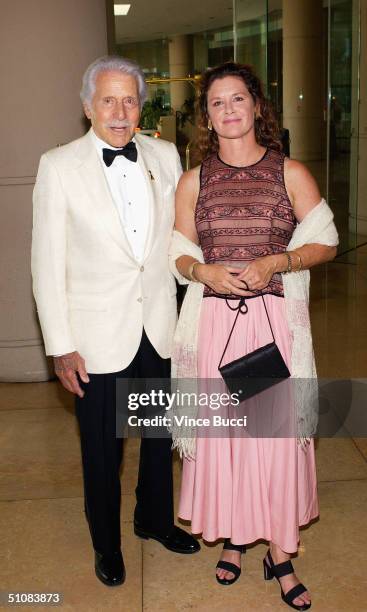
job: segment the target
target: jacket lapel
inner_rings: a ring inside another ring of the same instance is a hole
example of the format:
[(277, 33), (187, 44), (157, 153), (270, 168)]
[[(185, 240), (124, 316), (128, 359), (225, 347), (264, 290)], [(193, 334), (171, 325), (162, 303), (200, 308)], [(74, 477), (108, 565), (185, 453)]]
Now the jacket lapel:
[(149, 142), (149, 137), (143, 137), (137, 134), (135, 138), (138, 152), (138, 162), (142, 170), (146, 183), (149, 200), (150, 210), (150, 220), (144, 255), (145, 261), (149, 255), (153, 245), (155, 236), (157, 235), (163, 205), (162, 196), (162, 183), (160, 167), (159, 163), (152, 147)]
[(90, 201), (100, 220), (114, 241), (129, 257), (134, 258), (130, 245), (121, 222), (120, 217), (112, 196), (102, 165), (102, 163), (95, 148), (90, 131), (84, 137), (80, 139), (79, 146), (76, 155), (79, 162), (78, 172), (83, 181), (85, 189), (89, 196)]

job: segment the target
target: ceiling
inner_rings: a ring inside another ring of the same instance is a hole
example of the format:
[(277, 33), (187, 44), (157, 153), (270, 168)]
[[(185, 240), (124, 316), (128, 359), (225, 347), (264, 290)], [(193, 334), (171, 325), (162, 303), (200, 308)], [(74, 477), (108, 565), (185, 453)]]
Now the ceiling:
[[(114, 4), (130, 3), (131, 7), (128, 15), (115, 17), (116, 43), (121, 44), (139, 41), (159, 39), (179, 34), (189, 34), (231, 26), (233, 22), (233, 13), (232, 0), (114, 0)], [(264, 15), (266, 2), (262, 0), (237, 0), (236, 7), (236, 20), (241, 21), (255, 19)], [(282, 0), (270, 0), (271, 9), (281, 8)]]

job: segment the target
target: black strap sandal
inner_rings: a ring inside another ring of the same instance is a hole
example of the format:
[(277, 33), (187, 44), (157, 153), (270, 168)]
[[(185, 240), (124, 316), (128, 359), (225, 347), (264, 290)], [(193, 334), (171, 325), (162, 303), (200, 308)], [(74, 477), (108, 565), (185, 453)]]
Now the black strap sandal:
[[(221, 559), (217, 564), (216, 568), (225, 570), (230, 572), (234, 574), (234, 577), (231, 579), (220, 578), (216, 574), (216, 578), (219, 584), (224, 585), (231, 585), (240, 577), (241, 573), (241, 568), (234, 564)], [(231, 550), (240, 552), (242, 554), (246, 552), (246, 545), (235, 545), (231, 543), (229, 538), (224, 540), (223, 550)]]
[[(264, 571), (264, 580), (270, 580), (275, 577), (280, 584), (280, 578), (287, 575), (294, 573), (294, 569), (290, 560), (275, 565), (271, 555), (270, 550), (268, 550), (267, 554), (263, 561)], [(301, 611), (307, 610), (311, 607), (311, 603), (304, 603), (303, 605), (299, 606), (293, 603), (293, 600), (303, 593), (307, 591), (306, 587), (301, 583), (299, 583), (285, 594), (281, 586), (281, 596), (284, 602), (292, 608)]]

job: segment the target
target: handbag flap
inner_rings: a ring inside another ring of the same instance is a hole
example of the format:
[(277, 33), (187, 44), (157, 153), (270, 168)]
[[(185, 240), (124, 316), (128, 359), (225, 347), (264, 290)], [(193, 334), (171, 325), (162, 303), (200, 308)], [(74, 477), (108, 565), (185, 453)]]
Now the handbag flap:
[(291, 375), (275, 342), (272, 342), (219, 368), (219, 370), (224, 378), (228, 377), (233, 378), (253, 377), (258, 378), (286, 378)]

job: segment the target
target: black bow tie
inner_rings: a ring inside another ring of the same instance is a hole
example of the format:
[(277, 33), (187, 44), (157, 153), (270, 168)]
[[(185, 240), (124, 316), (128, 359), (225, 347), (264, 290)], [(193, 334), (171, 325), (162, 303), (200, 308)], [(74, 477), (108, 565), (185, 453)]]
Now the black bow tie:
[(103, 148), (103, 160), (108, 168), (113, 162), (116, 156), (121, 155), (125, 156), (129, 160), (133, 162), (137, 162), (137, 153), (136, 144), (131, 140), (126, 146), (120, 149), (116, 149)]

